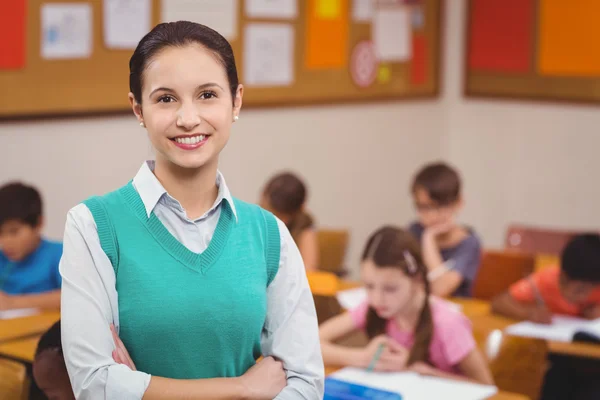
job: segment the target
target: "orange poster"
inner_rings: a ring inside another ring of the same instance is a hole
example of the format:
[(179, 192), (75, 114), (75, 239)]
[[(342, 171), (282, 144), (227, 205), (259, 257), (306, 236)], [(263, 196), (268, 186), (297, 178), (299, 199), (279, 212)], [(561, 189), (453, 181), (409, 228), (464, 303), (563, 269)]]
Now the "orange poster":
[(556, 76), (600, 76), (600, 52), (597, 45), (600, 41), (600, 24), (598, 20), (600, 13), (600, 0), (540, 0), (538, 67), (541, 74)]
[(348, 27), (349, 23), (348, 18), (349, 11), (348, 6), (348, 0), (308, 0), (306, 47), (305, 66), (309, 69), (319, 69), (342, 68), (347, 65)]
[(26, 0), (9, 0), (5, 1), (0, 1), (0, 69), (19, 69), (25, 66), (25, 37), (26, 5)]

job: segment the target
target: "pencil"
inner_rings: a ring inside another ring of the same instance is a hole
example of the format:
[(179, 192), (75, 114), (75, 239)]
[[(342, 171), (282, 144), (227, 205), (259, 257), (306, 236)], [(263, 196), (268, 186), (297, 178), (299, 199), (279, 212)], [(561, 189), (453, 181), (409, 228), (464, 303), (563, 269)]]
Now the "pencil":
[(374, 369), (384, 349), (384, 344), (380, 344), (377, 349), (375, 354), (372, 360), (367, 369), (368, 372), (372, 372)]

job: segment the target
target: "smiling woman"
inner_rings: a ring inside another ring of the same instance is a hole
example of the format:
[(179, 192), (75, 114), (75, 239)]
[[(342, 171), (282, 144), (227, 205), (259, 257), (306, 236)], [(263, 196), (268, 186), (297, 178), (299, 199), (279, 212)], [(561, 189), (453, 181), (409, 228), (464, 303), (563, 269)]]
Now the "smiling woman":
[(104, 196), (91, 198), (71, 210), (67, 219), (61, 272), (63, 276), (62, 315), (62, 337), (66, 363), (76, 398), (163, 399), (242, 399), (320, 399), (323, 394), (323, 363), (320, 351), (316, 314), (299, 252), (286, 226), (267, 211), (233, 198), (218, 167), (219, 155), (229, 140), (232, 123), (237, 120), (242, 105), (243, 87), (238, 81), (234, 57), (229, 43), (218, 33), (200, 24), (183, 21), (159, 25), (142, 39), (130, 60), (130, 105), (141, 126), (146, 128), (157, 159), (144, 163), (132, 182)]

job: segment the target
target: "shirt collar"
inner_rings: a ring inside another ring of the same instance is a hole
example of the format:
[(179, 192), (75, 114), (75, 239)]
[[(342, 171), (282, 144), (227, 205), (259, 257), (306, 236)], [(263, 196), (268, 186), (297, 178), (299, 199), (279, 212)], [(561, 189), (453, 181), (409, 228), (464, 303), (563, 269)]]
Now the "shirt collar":
[[(162, 197), (168, 194), (166, 190), (155, 176), (153, 172), (155, 165), (154, 161), (150, 160), (143, 163), (133, 180), (133, 184), (137, 191), (145, 207), (148, 218)], [(213, 211), (221, 204), (222, 200), (226, 200), (231, 208), (237, 223), (237, 214), (231, 193), (227, 186), (224, 178), (220, 171), (217, 171), (216, 182), (218, 189), (218, 195), (210, 210), (205, 213), (205, 215)]]

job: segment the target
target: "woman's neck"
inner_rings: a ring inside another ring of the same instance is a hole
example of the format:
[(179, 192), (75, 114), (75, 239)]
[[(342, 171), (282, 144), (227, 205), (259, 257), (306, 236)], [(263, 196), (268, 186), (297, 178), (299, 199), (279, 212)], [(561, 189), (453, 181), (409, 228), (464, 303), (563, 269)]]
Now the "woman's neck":
[(154, 171), (156, 177), (170, 195), (179, 201), (189, 218), (193, 220), (199, 218), (211, 208), (215, 201), (218, 195), (218, 188), (216, 184), (217, 163), (208, 164), (198, 168), (183, 168), (165, 160), (160, 160), (157, 158)]
[(406, 331), (413, 331), (416, 327), (426, 298), (425, 291), (419, 287), (404, 308), (400, 310), (398, 314), (394, 319), (395, 322), (399, 329)]

